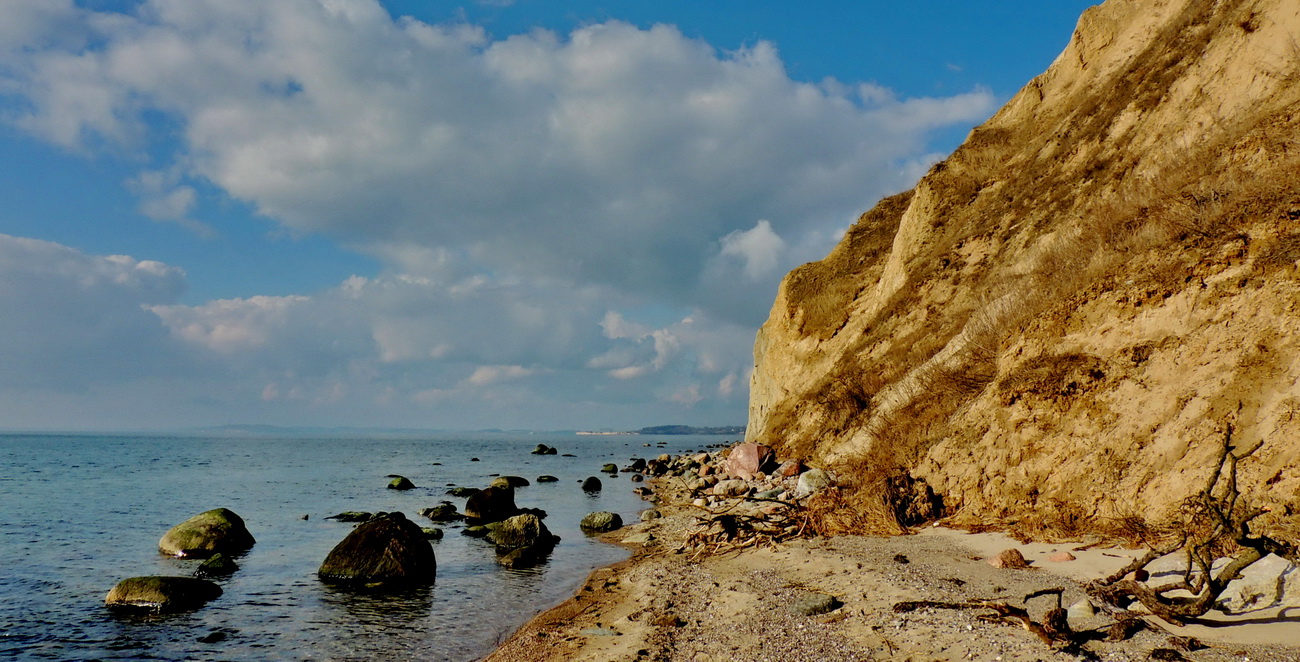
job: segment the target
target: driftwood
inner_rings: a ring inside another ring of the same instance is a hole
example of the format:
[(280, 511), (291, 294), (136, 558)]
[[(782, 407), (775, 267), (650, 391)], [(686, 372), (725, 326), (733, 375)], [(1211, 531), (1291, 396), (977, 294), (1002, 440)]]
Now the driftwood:
[[(799, 515), (797, 504), (779, 500), (753, 497), (734, 497), (733, 502), (723, 508), (716, 510), (700, 507), (706, 513), (696, 518), (701, 529), (689, 536), (677, 552), (694, 551), (691, 561), (710, 554), (723, 554), (764, 545), (772, 545), (805, 535), (809, 532), (806, 519)], [(785, 508), (769, 514), (753, 514), (732, 512), (744, 502), (765, 502), (778, 504)]]
[[(1085, 588), (1090, 595), (1116, 609), (1125, 608), (1134, 601), (1139, 602), (1153, 614), (1169, 623), (1180, 625), (1209, 611), (1230, 582), (1238, 578), (1243, 569), (1272, 552), (1295, 563), (1300, 561), (1297, 545), (1250, 532), (1250, 523), (1269, 510), (1248, 505), (1240, 494), (1237, 481), (1238, 463), (1259, 449), (1262, 442), (1241, 451), (1232, 445), (1233, 424), (1224, 425), (1223, 441), (1212, 472), (1203, 488), (1182, 503), (1178, 520), (1165, 528), (1173, 533), (1162, 543), (1148, 544), (1149, 551), (1110, 576), (1088, 583)], [(1180, 551), (1184, 554), (1185, 568), (1176, 580), (1153, 586), (1131, 579), (1132, 574), (1159, 558)], [(1231, 553), (1228, 562), (1215, 573), (1213, 567), (1214, 559)]]
[(1063, 589), (1050, 589), (1026, 595), (1022, 602), (1026, 602), (1034, 597), (1047, 594), (1056, 594), (1058, 606), (1048, 611), (1041, 622), (1033, 620), (1026, 609), (1003, 601), (980, 599), (962, 602), (930, 601), (930, 600), (897, 602), (891, 607), (895, 613), (907, 613), (921, 609), (988, 609), (993, 613), (977, 616), (983, 620), (1015, 622), (1038, 638), (1049, 647), (1063, 649), (1077, 648), (1081, 641), (1071, 629), (1068, 623), (1065, 610), (1060, 606), (1060, 599)]

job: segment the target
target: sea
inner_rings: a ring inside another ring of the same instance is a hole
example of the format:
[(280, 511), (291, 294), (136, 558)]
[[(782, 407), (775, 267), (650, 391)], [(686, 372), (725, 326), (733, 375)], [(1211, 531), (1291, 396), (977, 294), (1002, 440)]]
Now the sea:
[[(423, 435), (260, 435), (0, 434), (0, 660), (472, 660), (480, 658), (536, 614), (569, 598), (592, 569), (627, 558), (626, 550), (585, 536), (577, 524), (590, 511), (613, 511), (632, 524), (650, 504), (633, 493), (632, 474), (603, 475), (601, 465), (704, 449), (724, 442), (724, 437), (502, 433), (427, 434)], [(127, 615), (104, 607), (104, 596), (119, 580), (137, 575), (192, 575), (200, 562), (161, 556), (156, 543), (169, 528), (204, 510), (228, 507), (243, 518), (257, 543), (236, 560), (240, 569), (220, 582), (224, 594), (200, 609), (168, 615)], [(325, 556), (355, 525), (326, 518), (347, 511), (400, 511), (420, 525), (444, 527), (445, 537), (433, 542), (438, 574), (432, 587), (380, 595), (330, 586), (319, 581), (315, 573)], [(545, 564), (525, 571), (501, 568), (490, 542), (460, 534), (460, 524), (437, 525), (417, 515), (419, 510), (447, 499), (463, 510), (464, 500), (446, 495), (449, 486), (486, 487), (496, 474), (525, 476), (533, 484), (516, 489), (516, 504), (546, 510), (545, 525), (562, 539)], [(407, 476), (417, 487), (407, 491), (388, 489), (389, 475)], [(605, 486), (599, 493), (585, 493), (578, 483), (597, 475)], [(558, 455), (531, 455), (538, 443), (557, 448)], [(537, 483), (537, 476), (558, 476), (558, 483)]]

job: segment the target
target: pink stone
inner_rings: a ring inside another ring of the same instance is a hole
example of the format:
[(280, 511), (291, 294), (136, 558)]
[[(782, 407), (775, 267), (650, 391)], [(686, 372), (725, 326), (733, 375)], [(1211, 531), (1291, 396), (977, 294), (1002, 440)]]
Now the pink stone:
[(1076, 557), (1068, 551), (1064, 551), (1053, 554), (1048, 557), (1048, 560), (1054, 562), (1067, 562), (1076, 560)]
[(1001, 552), (987, 560), (988, 564), (996, 568), (1015, 569), (1025, 569), (1029, 567), (1027, 562), (1019, 550), (1015, 548), (1011, 548)]
[(735, 476), (747, 479), (766, 468), (766, 465), (775, 459), (774, 451), (768, 446), (748, 442), (740, 444), (732, 449), (726, 460), (726, 468), (729, 473)]
[(788, 460), (779, 466), (776, 475), (783, 477), (791, 477), (796, 476), (804, 470), (803, 464), (798, 460)]

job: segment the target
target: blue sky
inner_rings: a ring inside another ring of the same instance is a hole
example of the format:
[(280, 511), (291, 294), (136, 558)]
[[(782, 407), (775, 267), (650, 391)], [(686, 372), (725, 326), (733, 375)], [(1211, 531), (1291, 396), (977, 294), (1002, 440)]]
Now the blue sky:
[(462, 428), (628, 428), (673, 422), (712, 425), (744, 422), (752, 339), (786, 270), (824, 255), (850, 223), (881, 196), (906, 187), (1063, 50), (1085, 2), (915, 3), (617, 2), (370, 0), (0, 0), (0, 308), (0, 429), (130, 429), (244, 423)]

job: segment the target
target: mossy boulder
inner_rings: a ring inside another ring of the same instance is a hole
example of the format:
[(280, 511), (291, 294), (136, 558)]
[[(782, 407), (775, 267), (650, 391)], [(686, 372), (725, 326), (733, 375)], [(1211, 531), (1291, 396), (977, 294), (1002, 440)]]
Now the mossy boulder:
[(104, 598), (106, 606), (116, 609), (162, 612), (184, 611), (196, 608), (222, 595), (222, 589), (215, 583), (207, 580), (191, 577), (153, 576), (143, 576), (125, 579), (117, 583)]
[(623, 522), (620, 515), (612, 512), (604, 511), (591, 512), (583, 518), (580, 523), (580, 528), (584, 531), (597, 533), (615, 530), (623, 526)]
[(227, 508), (217, 508), (196, 515), (168, 530), (159, 541), (159, 551), (170, 556), (205, 558), (217, 553), (234, 554), (247, 550), (255, 544), (255, 538), (249, 533), (241, 517)]
[(331, 550), (318, 570), (318, 576), (325, 582), (348, 584), (381, 585), (396, 588), (433, 582), (436, 572), (436, 561), (433, 549), (423, 531), (399, 512), (392, 512), (361, 524)]
[(200, 577), (213, 576), (224, 576), (232, 574), (239, 569), (238, 563), (221, 553), (216, 553), (202, 563), (196, 571), (196, 575)]
[(487, 525), (488, 533), (486, 538), (496, 545), (498, 555), (498, 563), (506, 567), (518, 569), (532, 567), (544, 561), (560, 539), (551, 533), (537, 516), (529, 512)]
[(409, 479), (403, 476), (397, 476), (387, 485), (388, 489), (401, 490), (409, 490), (414, 488), (416, 486)]

